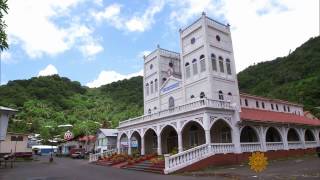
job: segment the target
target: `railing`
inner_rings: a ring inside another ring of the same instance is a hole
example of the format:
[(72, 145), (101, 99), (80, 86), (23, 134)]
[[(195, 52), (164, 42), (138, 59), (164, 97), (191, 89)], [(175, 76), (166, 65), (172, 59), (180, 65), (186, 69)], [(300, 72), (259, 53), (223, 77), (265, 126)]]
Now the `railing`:
[(244, 152), (249, 152), (262, 151), (262, 148), (260, 142), (251, 142), (247, 143), (241, 143), (241, 151)]
[(103, 152), (92, 154), (89, 155), (89, 163), (97, 161), (99, 158), (100, 157), (108, 156), (115, 152), (117, 152), (116, 149), (111, 149)]
[(284, 145), (283, 142), (266, 142), (266, 148), (268, 151), (271, 150), (283, 150), (284, 149)]
[(235, 149), (234, 144), (230, 143), (213, 143), (209, 144), (204, 144), (188, 150), (182, 152), (171, 156), (169, 155), (165, 155), (165, 168), (164, 173), (167, 174), (176, 171), (185, 167), (189, 165), (199, 161), (215, 154), (236, 152), (235, 151)]
[(302, 141), (288, 141), (288, 149), (299, 149), (303, 148), (303, 146), (301, 142)]
[(317, 147), (317, 141), (305, 141), (305, 146), (306, 148), (310, 148)]
[(138, 117), (120, 122), (119, 124), (119, 128), (148, 121), (167, 116), (172, 115), (183, 112), (190, 111), (197, 109), (206, 107), (220, 109), (230, 109), (230, 110), (234, 109), (229, 101), (214, 100), (208, 99), (202, 99), (197, 101), (186, 104), (170, 109), (165, 110), (155, 113)]

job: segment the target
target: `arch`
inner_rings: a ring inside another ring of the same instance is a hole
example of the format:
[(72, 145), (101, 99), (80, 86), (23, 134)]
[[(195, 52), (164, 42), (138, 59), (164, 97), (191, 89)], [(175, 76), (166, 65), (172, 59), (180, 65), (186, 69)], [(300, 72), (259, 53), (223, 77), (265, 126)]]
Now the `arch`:
[(171, 98), (170, 96), (168, 101), (169, 107), (167, 108), (171, 109), (175, 107), (175, 104), (174, 99), (171, 95)]
[(140, 154), (141, 146), (141, 136), (139, 132), (138, 131), (134, 131), (131, 135), (130, 139), (131, 147), (132, 154)]
[(188, 62), (186, 63), (185, 64), (186, 78), (189, 78), (191, 75), (190, 68), (190, 64)]
[(127, 153), (128, 151), (128, 137), (129, 137), (125, 132), (121, 132), (123, 133), (121, 134), (119, 139), (120, 143), (120, 152), (123, 153)]
[(287, 133), (287, 140), (288, 142), (293, 141), (300, 141), (300, 137), (299, 134), (297, 130), (293, 128), (290, 128)]
[(224, 64), (222, 56), (219, 56), (219, 66), (220, 72), (224, 73)]
[(205, 93), (203, 91), (202, 93), (201, 91), (200, 96), (201, 99), (205, 97)]
[(212, 69), (213, 71), (217, 71), (217, 65), (215, 53), (214, 55), (212, 52), (211, 57)]
[(143, 136), (145, 143), (145, 154), (152, 154), (157, 152), (158, 143), (157, 140), (157, 135), (156, 131), (152, 128), (148, 128), (145, 132)]
[(220, 100), (224, 100), (223, 92), (220, 90), (218, 93), (219, 97), (218, 95), (219, 99)]
[(226, 66), (227, 74), (231, 75), (232, 74), (231, 69), (231, 64), (230, 59), (226, 59)]
[(210, 129), (211, 142), (214, 143), (232, 143), (232, 129), (229, 123), (223, 119), (219, 119), (213, 123)]
[(168, 125), (165, 126), (160, 133), (161, 139), (161, 145), (162, 153), (165, 154), (178, 152), (178, 134), (174, 126), (168, 124)]
[(313, 133), (310, 129), (306, 129), (304, 135), (305, 142), (306, 141), (315, 141), (315, 137)]
[(149, 85), (150, 84), (146, 83), (146, 90), (145, 88), (146, 92), (146, 95), (149, 95)]
[(266, 142), (282, 142), (282, 139), (281, 134), (278, 129), (277, 129), (273, 127), (269, 127), (266, 132)]
[(148, 110), (148, 114), (151, 114), (151, 109), (149, 108)]
[(156, 79), (154, 80), (155, 88), (155, 92), (158, 92), (158, 80)]
[(205, 56), (203, 54), (201, 55), (200, 56), (200, 71), (203, 72), (206, 70), (205, 60)]
[(193, 71), (193, 75), (196, 75), (198, 73), (197, 60), (195, 59), (193, 59), (192, 63)]
[(192, 120), (184, 124), (181, 131), (182, 137), (182, 141), (183, 149), (189, 149), (200, 145), (205, 144), (205, 131), (201, 124), (196, 121)]
[(257, 132), (256, 129), (250, 126), (246, 126), (242, 128), (240, 135), (240, 142), (245, 142), (243, 143), (250, 142), (259, 142), (259, 137)]
[(153, 94), (153, 81), (151, 81), (150, 84), (150, 93)]

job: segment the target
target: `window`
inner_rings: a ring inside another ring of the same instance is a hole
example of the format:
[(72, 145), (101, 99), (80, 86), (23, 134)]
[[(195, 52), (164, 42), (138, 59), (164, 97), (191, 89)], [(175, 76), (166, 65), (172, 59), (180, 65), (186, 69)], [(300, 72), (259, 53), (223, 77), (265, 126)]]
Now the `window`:
[(248, 106), (248, 101), (249, 100), (245, 99), (245, 106)]
[(162, 81), (164, 82), (168, 79), (165, 78), (163, 78)]
[(169, 109), (170, 109), (174, 108), (175, 104), (174, 106), (174, 99), (175, 98), (171, 97), (169, 99)]
[(191, 95), (190, 98), (192, 99), (196, 96), (193, 95)]
[(153, 69), (153, 64), (150, 64), (150, 68), (149, 66), (150, 70)]
[(219, 35), (216, 35), (216, 39), (219, 43), (221, 39)]
[(146, 87), (146, 95), (149, 95), (149, 84), (147, 82)]
[(155, 82), (155, 92), (159, 91), (158, 90), (158, 80), (156, 78), (154, 82)]
[(230, 59), (226, 59), (226, 66), (227, 72), (230, 76), (231, 74), (231, 66)]
[(158, 107), (154, 107), (154, 110), (158, 109), (156, 108)]
[(23, 136), (11, 136), (11, 141), (23, 141)]
[(262, 102), (262, 103), (262, 107), (264, 110), (265, 106), (264, 102)]
[(219, 64), (220, 72), (222, 72), (223, 74), (224, 70), (223, 59), (220, 55), (219, 57)]
[(200, 57), (200, 71), (203, 72), (206, 70), (205, 61), (205, 57), (206, 56), (202, 55)]
[(187, 63), (185, 64), (186, 74), (186, 78), (190, 78), (190, 67), (189, 63)]
[(190, 41), (191, 44), (194, 44), (195, 42), (195, 38), (193, 36)]
[(150, 110), (149, 108), (148, 113), (151, 114), (151, 109)]
[(174, 64), (172, 63), (174, 62), (170, 62), (169, 64), (169, 68), (170, 66), (172, 68)]
[(283, 107), (284, 112), (286, 112), (286, 106), (284, 104)]
[(192, 62), (193, 66), (193, 75), (196, 75), (198, 72), (197, 64), (197, 60), (195, 59), (194, 58)]
[(288, 108), (288, 112), (290, 112), (290, 107), (288, 105), (287, 110)]
[(276, 105), (276, 110), (279, 110), (277, 103)]
[(218, 94), (219, 94), (219, 100), (224, 100), (223, 92), (220, 90)]
[(205, 93), (203, 92), (200, 93), (200, 98), (204, 98), (205, 97)]
[(259, 108), (259, 103), (260, 102), (256, 101), (256, 107)]
[(271, 109), (274, 110), (274, 106), (275, 105), (271, 104)]
[(216, 58), (215, 54), (211, 54), (212, 70), (215, 71), (217, 71), (217, 65)]
[(151, 81), (150, 84), (150, 91), (152, 95), (153, 93), (153, 81)]

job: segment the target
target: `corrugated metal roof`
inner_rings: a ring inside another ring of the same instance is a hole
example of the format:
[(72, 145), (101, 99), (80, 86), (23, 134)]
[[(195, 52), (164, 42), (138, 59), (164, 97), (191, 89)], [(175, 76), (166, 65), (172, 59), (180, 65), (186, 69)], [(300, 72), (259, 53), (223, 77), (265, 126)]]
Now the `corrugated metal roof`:
[(105, 136), (117, 136), (118, 134), (118, 130), (116, 129), (103, 129), (101, 128), (99, 129), (101, 133), (102, 132)]

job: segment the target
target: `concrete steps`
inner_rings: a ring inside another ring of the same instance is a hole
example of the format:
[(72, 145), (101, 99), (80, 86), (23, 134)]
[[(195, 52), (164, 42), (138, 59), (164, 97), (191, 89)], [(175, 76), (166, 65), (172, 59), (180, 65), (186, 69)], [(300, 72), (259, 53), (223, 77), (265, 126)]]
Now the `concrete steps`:
[(122, 168), (126, 169), (139, 171), (155, 173), (161, 174), (165, 173), (163, 171), (165, 167), (164, 164), (165, 163), (162, 163), (158, 165), (154, 165), (148, 160), (144, 161), (131, 165), (128, 165)]

